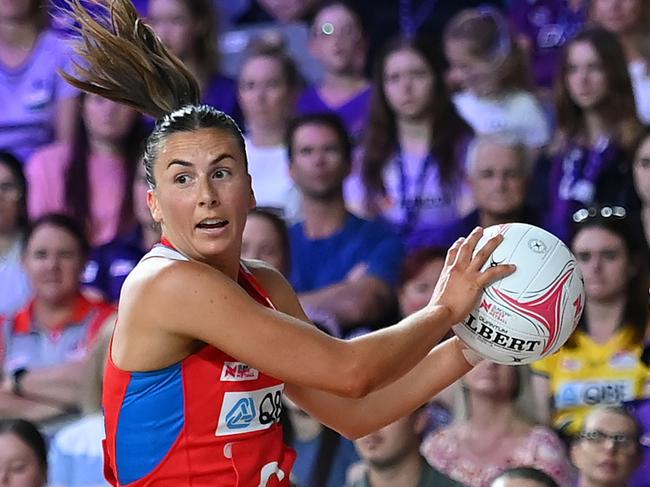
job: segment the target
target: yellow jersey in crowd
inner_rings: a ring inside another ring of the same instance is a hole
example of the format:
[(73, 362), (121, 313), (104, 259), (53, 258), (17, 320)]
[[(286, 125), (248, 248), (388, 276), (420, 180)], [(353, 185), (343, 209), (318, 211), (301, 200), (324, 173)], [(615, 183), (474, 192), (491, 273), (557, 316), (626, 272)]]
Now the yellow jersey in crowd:
[(552, 423), (555, 429), (572, 436), (580, 432), (584, 418), (591, 407), (598, 405), (610, 405), (641, 397), (646, 385), (650, 380), (650, 369), (641, 359), (644, 348), (644, 343), (635, 343), (632, 337), (633, 331), (628, 327), (624, 327), (605, 344), (596, 343), (588, 334), (581, 330), (576, 331), (575, 340), (576, 346), (571, 348), (564, 346), (557, 353), (536, 362), (531, 366), (533, 372), (548, 378), (553, 398), (553, 410)]

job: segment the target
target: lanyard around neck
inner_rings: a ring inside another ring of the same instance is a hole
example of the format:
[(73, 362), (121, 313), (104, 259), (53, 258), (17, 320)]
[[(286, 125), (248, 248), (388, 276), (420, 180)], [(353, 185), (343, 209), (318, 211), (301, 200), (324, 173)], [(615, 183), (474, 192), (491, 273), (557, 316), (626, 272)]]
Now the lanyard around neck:
[(419, 171), (416, 179), (412, 182), (411, 186), (415, 186), (416, 190), (411, 201), (409, 201), (408, 188), (409, 187), (403, 153), (399, 148), (397, 155), (397, 164), (400, 176), (400, 203), (405, 212), (405, 219), (402, 226), (405, 232), (413, 229), (422, 207), (424, 190), (428, 174), (433, 165), (433, 157), (431, 153), (428, 154), (422, 159)]

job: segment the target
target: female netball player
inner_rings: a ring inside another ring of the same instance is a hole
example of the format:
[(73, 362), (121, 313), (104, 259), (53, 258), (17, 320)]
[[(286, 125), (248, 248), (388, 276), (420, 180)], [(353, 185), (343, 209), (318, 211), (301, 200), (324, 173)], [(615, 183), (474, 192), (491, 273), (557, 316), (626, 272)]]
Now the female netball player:
[(350, 341), (335, 340), (310, 325), (291, 288), (276, 270), (257, 262), (240, 263), (240, 248), (247, 211), (255, 205), (241, 133), (230, 117), (208, 106), (197, 105), (201, 96), (196, 82), (179, 60), (168, 53), (149, 28), (142, 23), (129, 0), (113, 0), (103, 15), (92, 17), (77, 0), (71, 0), (81, 36), (77, 50), (83, 59), (75, 76), (65, 76), (77, 87), (132, 106), (158, 119), (143, 156), (150, 189), (147, 199), (154, 219), (161, 224), (163, 239), (132, 272), (121, 292), (119, 315), (105, 374), (104, 391), (106, 476), (113, 485), (146, 486), (288, 486), (294, 453), (283, 444), (279, 419), (283, 392), (318, 420), (349, 437), (362, 436), (408, 413), (473, 367), (463, 344), (454, 338), (434, 348), (453, 324), (462, 320), (473, 307), (485, 285), (514, 271), (511, 266), (498, 266), (481, 273), (482, 266), (501, 239), (492, 239), (472, 258), (481, 230), (456, 243), (448, 254), (442, 276), (428, 306), (394, 326)]

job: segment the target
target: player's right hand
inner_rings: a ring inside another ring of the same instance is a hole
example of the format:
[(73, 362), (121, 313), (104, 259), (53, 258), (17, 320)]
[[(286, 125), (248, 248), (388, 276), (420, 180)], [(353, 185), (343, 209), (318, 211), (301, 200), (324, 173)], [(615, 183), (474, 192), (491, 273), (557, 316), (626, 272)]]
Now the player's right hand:
[(493, 252), (503, 239), (501, 234), (494, 236), (474, 255), (475, 248), (483, 234), (483, 229), (477, 226), (468, 237), (457, 240), (448, 251), (443, 269), (430, 301), (431, 306), (443, 306), (451, 312), (451, 323), (455, 324), (464, 320), (477, 303), (484, 288), (493, 282), (509, 275), (515, 271), (515, 266), (511, 264), (501, 264), (482, 271), (483, 266)]

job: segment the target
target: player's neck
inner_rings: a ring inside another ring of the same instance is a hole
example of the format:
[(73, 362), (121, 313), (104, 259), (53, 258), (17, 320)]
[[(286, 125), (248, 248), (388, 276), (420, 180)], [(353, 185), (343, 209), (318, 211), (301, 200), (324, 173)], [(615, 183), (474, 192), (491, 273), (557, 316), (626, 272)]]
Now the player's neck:
[(423, 461), (416, 447), (415, 448), (408, 454), (399, 460), (399, 463), (379, 469), (371, 466), (368, 474), (370, 487), (392, 487), (396, 486), (409, 487), (417, 487), (422, 475), (423, 465)]
[(585, 307), (586, 321), (589, 334), (597, 343), (605, 343), (614, 336), (622, 324), (625, 306), (625, 298), (621, 297), (616, 300), (601, 301), (587, 300)]
[(144, 249), (151, 249), (154, 245), (160, 241), (161, 234), (159, 229), (151, 223), (141, 224), (142, 228), (142, 243)]
[(344, 226), (347, 215), (347, 210), (342, 197), (337, 199), (328, 200), (303, 197), (302, 202), (303, 228), (307, 237), (311, 239), (320, 239), (327, 238), (339, 232)]

